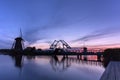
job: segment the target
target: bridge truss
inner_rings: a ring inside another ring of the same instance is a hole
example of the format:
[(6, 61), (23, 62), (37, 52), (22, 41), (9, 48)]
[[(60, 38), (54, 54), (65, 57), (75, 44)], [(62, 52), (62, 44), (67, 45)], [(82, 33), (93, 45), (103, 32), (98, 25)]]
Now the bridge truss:
[(58, 48), (63, 49), (71, 49), (71, 47), (63, 40), (53, 40), (55, 41), (51, 44), (50, 49), (54, 49)]

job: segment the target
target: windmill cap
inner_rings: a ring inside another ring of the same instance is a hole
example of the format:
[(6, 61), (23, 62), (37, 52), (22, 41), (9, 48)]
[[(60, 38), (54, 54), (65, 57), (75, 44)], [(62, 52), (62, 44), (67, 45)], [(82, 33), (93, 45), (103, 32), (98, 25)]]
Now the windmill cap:
[(16, 40), (23, 40), (22, 37), (18, 37), (16, 38), (14, 39)]

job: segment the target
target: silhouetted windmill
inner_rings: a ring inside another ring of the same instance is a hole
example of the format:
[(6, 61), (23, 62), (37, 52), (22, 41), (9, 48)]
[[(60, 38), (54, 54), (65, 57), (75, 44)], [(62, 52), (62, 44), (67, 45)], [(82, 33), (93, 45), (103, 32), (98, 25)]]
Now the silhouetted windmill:
[(23, 44), (24, 41), (22, 37), (22, 32), (20, 28), (20, 36), (16, 38), (15, 39), (14, 44), (13, 42), (12, 48), (13, 50), (17, 50), (22, 51), (24, 48), (24, 42)]

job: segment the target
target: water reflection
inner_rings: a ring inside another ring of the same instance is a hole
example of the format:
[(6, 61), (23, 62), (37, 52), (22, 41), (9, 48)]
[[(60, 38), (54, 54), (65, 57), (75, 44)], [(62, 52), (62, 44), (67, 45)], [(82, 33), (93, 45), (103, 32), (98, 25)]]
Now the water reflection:
[(50, 62), (51, 65), (54, 71), (63, 71), (70, 67), (71, 63), (68, 61), (68, 57), (62, 56), (61, 59), (57, 58), (59, 57), (55, 55), (51, 57)]
[[(10, 55), (9, 57), (4, 56), (0, 56), (0, 61), (4, 61), (5, 62), (1, 62), (0, 67), (0, 80), (34, 80), (41, 80), (39, 79), (48, 80), (82, 80), (99, 80), (103, 72), (104, 72), (104, 74), (103, 75), (107, 72), (103, 70), (105, 70), (103, 67), (104, 60), (102, 64), (102, 62), (98, 61), (96, 56), (69, 56), (63, 55), (59, 56), (55, 55), (51, 56), (28, 56), (16, 55), (12, 56)], [(120, 65), (116, 64), (116, 61), (115, 64), (113, 63), (109, 66), (113, 66), (111, 67), (113, 68), (107, 71), (111, 71), (110, 74), (114, 68), (115, 69), (120, 70), (118, 66), (120, 66)], [(13, 58), (12, 59), (12, 60), (9, 59)], [(118, 73), (117, 71), (116, 75)], [(102, 80), (104, 79), (102, 78), (101, 78)], [(13, 63), (13, 67), (12, 65)]]
[(22, 57), (23, 59), (22, 55), (13, 55), (11, 56), (14, 61), (15, 67), (21, 68), (23, 64), (22, 63)]
[(56, 71), (63, 71), (67, 70), (67, 67), (68, 69), (71, 65), (71, 63), (85, 64), (91, 65), (102, 66), (102, 63), (95, 60), (87, 60), (87, 59), (86, 55), (85, 58), (81, 59), (79, 59), (75, 57), (61, 56), (57, 56), (55, 55), (51, 57), (50, 62), (51, 65), (53, 70)]
[[(84, 58), (80, 58), (73, 56), (68, 57), (70, 56), (61, 56), (53, 55), (55, 56), (50, 56), (49, 55), (50, 59), (49, 61), (51, 65), (53, 70), (56, 71), (64, 71), (71, 66), (71, 63), (86, 64), (91, 65), (102, 66), (102, 63), (97, 61), (98, 60), (88, 60), (88, 59), (85, 55)], [(13, 55), (15, 56), (11, 56), (15, 63), (14, 62), (15, 66), (15, 67), (20, 68), (24, 67), (23, 66), (24, 60), (23, 62), (24, 58), (25, 58), (30, 61), (30, 60), (34, 60), (37, 56), (27, 56), (17, 55)]]
[[(102, 63), (95, 60), (89, 60), (85, 61), (84, 59), (82, 60), (79, 58), (78, 60), (77, 56), (55, 56), (57, 55), (51, 56), (27, 56), (16, 55), (8, 57), (4, 56), (0, 56), (0, 60), (3, 61), (5, 62), (0, 64), (4, 65), (4, 67), (2, 67), (0, 65), (0, 80), (99, 80), (104, 70), (103, 66), (102, 68)], [(12, 58), (11, 60), (9, 59), (10, 57)], [(9, 62), (9, 63), (6, 62), (10, 61)], [(6, 77), (7, 75), (7, 79)]]
[[(10, 55), (14, 61), (15, 63), (14, 62), (15, 66), (15, 67), (20, 68), (24, 67), (23, 66), (23, 62), (25, 61), (23, 61), (25, 56), (19, 55)], [(35, 56), (26, 56), (27, 60), (30, 60), (35, 59)]]

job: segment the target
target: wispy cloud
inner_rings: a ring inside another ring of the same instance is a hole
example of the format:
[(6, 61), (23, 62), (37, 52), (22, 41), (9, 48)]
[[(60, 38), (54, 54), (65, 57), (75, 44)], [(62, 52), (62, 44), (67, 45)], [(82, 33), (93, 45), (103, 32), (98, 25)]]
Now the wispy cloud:
[(12, 48), (12, 44), (13, 44), (12, 40), (9, 40), (6, 38), (2, 39), (0, 39), (0, 48), (10, 48), (8, 49)]
[(97, 30), (91, 33), (89, 33), (89, 34), (77, 39), (73, 40), (72, 42), (86, 41), (94, 40), (97, 39), (106, 38), (114, 35), (118, 33), (119, 33), (119, 28), (108, 27), (110, 28), (100, 29), (102, 30)]
[(110, 44), (106, 44), (96, 45), (87, 45), (87, 47), (94, 48), (116, 48), (120, 47), (120, 43), (108, 43)]
[(30, 42), (34, 42), (38, 40), (41, 40), (45, 38), (42, 34), (42, 32), (40, 35), (39, 30), (39, 28), (32, 28), (34, 29), (29, 29), (24, 32), (23, 37), (24, 38), (26, 38), (24, 39)]
[[(50, 24), (48, 24), (44, 26), (32, 27), (34, 28), (29, 29), (29, 28), (25, 30), (24, 34), (23, 35), (23, 36), (27, 41), (32, 42), (36, 42), (34, 41), (45, 39), (50, 37), (46, 35), (47, 32), (46, 31), (50, 29), (62, 28), (63, 26), (63, 29), (65, 25), (69, 26), (69, 25), (73, 25), (74, 24), (79, 23), (87, 18), (85, 17), (83, 18), (82, 18), (75, 22), (70, 22), (69, 24), (65, 23), (65, 24), (63, 22), (62, 24), (54, 22)], [(51, 34), (52, 34), (52, 33), (51, 32)], [(49, 34), (48, 33), (48, 35), (49, 35)]]

